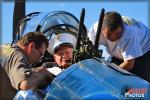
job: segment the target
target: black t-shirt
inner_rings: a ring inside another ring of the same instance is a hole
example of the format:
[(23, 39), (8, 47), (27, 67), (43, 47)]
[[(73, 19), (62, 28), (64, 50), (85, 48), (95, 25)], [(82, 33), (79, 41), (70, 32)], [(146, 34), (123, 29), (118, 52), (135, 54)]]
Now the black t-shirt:
[(6, 98), (12, 98), (7, 96), (9, 95), (6, 94), (13, 93), (11, 94), (16, 94), (16, 91), (20, 89), (18, 87), (20, 83), (20, 82), (30, 76), (31, 72), (31, 68), (27, 60), (27, 57), (26, 56), (21, 49), (17, 46), (6, 46), (8, 47), (4, 47), (1, 52), (1, 56), (0, 61), (1, 61), (1, 65), (5, 71), (3, 70), (4, 73), (2, 74), (5, 74), (1, 76), (3, 76), (1, 80), (4, 84), (2, 84), (3, 89), (4, 91), (5, 89), (6, 93), (4, 97), (6, 96)]

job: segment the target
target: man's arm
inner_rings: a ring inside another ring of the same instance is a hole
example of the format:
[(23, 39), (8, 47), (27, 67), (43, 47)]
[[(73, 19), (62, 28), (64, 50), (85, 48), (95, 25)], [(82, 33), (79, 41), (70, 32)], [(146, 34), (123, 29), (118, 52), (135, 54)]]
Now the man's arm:
[(132, 69), (134, 65), (135, 59), (133, 59), (125, 61), (119, 65), (120, 67), (128, 71)]
[(53, 75), (48, 71), (46, 69), (44, 70), (41, 71), (41, 70), (37, 72), (33, 72), (30, 77), (20, 82), (22, 83), (19, 84), (19, 88), (23, 90), (32, 89), (33, 88), (37, 88), (42, 82), (43, 81), (48, 77), (51, 79), (53, 79)]

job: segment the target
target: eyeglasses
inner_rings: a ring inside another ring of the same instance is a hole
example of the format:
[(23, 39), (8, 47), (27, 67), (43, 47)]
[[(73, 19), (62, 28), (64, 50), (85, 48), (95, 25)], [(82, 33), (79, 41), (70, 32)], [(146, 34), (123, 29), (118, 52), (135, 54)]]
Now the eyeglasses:
[(40, 49), (36, 48), (35, 48), (38, 52), (40, 55), (41, 56), (45, 55), (44, 54)]

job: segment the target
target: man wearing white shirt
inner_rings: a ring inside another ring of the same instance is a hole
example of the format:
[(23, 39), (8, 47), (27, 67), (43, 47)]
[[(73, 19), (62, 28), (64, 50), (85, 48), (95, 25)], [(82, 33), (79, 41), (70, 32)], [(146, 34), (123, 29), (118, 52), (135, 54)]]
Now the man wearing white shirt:
[[(99, 43), (102, 45), (106, 46), (106, 49), (109, 54), (114, 57), (116, 61), (117, 58), (117, 62), (121, 60), (121, 63), (117, 64), (120, 65), (118, 66), (133, 73), (137, 75), (150, 82), (150, 29), (148, 29), (145, 25), (138, 21), (128, 17), (122, 16), (119, 13), (115, 12), (107, 12), (104, 17), (101, 34), (100, 37)], [(96, 22), (90, 29), (88, 35), (88, 36), (93, 43), (94, 44), (95, 39), (97, 30), (98, 22)]]

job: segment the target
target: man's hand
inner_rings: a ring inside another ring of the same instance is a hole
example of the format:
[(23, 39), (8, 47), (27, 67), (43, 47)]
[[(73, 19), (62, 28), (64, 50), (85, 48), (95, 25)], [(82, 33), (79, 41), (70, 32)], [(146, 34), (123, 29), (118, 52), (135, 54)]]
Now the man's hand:
[(44, 66), (40, 66), (42, 67), (32, 68), (33, 73), (34, 72), (38, 72), (46, 70), (46, 67)]
[(19, 84), (19, 88), (23, 90), (32, 89), (32, 88), (36, 88), (44, 82), (45, 84), (46, 80), (52, 81), (53, 79), (53, 74), (52, 74), (47, 70), (45, 69), (47, 68), (42, 68), (42, 67), (38, 69), (37, 69), (34, 71), (32, 73), (30, 77), (24, 80)]
[(134, 65), (135, 59), (133, 59), (125, 61), (118, 66), (128, 71), (132, 69)]

